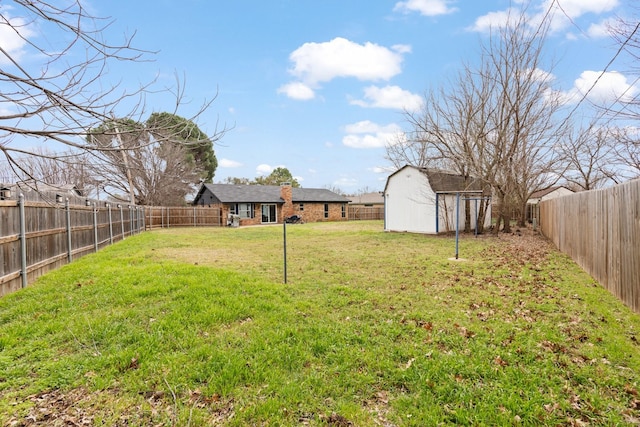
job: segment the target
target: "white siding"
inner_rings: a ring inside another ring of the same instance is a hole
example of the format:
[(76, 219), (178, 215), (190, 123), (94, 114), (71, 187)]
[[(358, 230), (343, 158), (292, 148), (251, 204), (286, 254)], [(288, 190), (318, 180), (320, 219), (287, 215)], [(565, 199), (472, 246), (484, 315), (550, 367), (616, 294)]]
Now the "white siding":
[[(405, 166), (388, 178), (384, 193), (385, 201), (385, 231), (391, 231), (436, 234), (436, 196), (429, 183), (427, 176), (419, 170), (410, 166)], [(455, 231), (456, 227), (456, 209), (457, 199), (455, 194), (440, 194), (438, 198), (438, 232)], [(461, 194), (459, 210), (459, 228), (463, 231), (465, 223), (465, 208), (464, 197), (475, 197), (479, 195)], [(476, 205), (475, 201), (471, 201), (471, 227), (475, 229)], [(492, 223), (490, 209), (485, 218), (485, 227)], [(478, 211), (481, 202), (477, 201)]]
[(436, 233), (435, 206), (435, 195), (430, 186), (426, 176), (415, 168), (405, 167), (389, 178), (385, 193), (385, 227), (387, 231), (392, 231), (424, 233)]

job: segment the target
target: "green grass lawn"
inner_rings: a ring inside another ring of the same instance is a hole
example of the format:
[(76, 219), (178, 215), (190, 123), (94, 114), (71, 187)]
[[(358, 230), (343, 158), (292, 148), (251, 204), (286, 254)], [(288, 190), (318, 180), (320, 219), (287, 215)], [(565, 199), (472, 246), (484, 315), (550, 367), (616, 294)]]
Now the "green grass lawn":
[(283, 284), (283, 227), (209, 228), (173, 229), (142, 233), (48, 274), (31, 287), (0, 299), (0, 424), (5, 425), (229, 425), (428, 426), (435, 425), (631, 425), (640, 423), (640, 348), (638, 342), (640, 319), (545, 241), (534, 236), (464, 237), (460, 243), (461, 261), (450, 260), (454, 253), (454, 238), (382, 232), (381, 221), (293, 225), (287, 227), (288, 283)]

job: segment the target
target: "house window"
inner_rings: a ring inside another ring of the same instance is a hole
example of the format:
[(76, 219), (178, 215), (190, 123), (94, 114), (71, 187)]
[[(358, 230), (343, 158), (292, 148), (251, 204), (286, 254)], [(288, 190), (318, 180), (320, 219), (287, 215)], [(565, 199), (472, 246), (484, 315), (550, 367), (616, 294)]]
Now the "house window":
[(304, 203), (300, 203), (299, 206), (299, 211), (304, 211)]
[(328, 218), (329, 216), (329, 204), (325, 203), (324, 206), (324, 218)]
[(238, 203), (230, 205), (230, 213), (239, 215), (242, 218), (254, 218), (254, 205), (251, 203)]
[(346, 217), (346, 205), (343, 203), (341, 207), (341, 217), (344, 218)]

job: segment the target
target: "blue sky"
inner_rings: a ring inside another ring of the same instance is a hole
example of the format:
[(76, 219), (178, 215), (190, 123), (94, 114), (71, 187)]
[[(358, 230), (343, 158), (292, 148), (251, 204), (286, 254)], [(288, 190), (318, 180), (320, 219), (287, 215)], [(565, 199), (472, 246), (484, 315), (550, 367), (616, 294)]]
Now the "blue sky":
[[(473, 62), (489, 26), (500, 23), (509, 7), (519, 7), (519, 1), (495, 0), (390, 0), (234, 0), (230, 1), (190, 0), (175, 1), (87, 0), (93, 14), (116, 19), (105, 34), (108, 41), (135, 32), (135, 46), (158, 53), (146, 56), (154, 61), (135, 64), (114, 64), (109, 70), (109, 77), (129, 88), (156, 78), (158, 87), (174, 85), (176, 74), (185, 78), (187, 105), (177, 113), (187, 117), (217, 93), (217, 99), (199, 120), (200, 128), (211, 135), (217, 125), (233, 127), (215, 149), (219, 164), (214, 181), (219, 182), (229, 177), (255, 178), (283, 165), (306, 187), (337, 187), (348, 193), (382, 189), (391, 164), (384, 159), (384, 145), (405, 127), (403, 109), (418, 108), (424, 91), (442, 84), (460, 68), (463, 61)], [(555, 7), (555, 17), (547, 54), (558, 63), (552, 71), (557, 87), (568, 94), (569, 103), (601, 77), (590, 96), (607, 99), (626, 90), (635, 93), (633, 75), (625, 73), (630, 67), (621, 57), (605, 73), (601, 74), (618, 49), (602, 28), (617, 16), (625, 17), (631, 14), (626, 0), (533, 0), (528, 10), (533, 23), (552, 3), (562, 5), (562, 12)], [(173, 107), (168, 96), (156, 95), (147, 97), (148, 111), (171, 111)]]

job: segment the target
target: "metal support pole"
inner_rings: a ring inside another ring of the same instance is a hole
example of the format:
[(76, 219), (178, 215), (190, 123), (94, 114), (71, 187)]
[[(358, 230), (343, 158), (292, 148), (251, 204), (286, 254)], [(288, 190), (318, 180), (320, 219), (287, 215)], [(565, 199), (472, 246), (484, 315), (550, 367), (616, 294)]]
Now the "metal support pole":
[(477, 239), (478, 233), (478, 200), (476, 199), (474, 200), (475, 216), (475, 236)]
[(66, 218), (66, 222), (67, 244), (67, 254), (68, 262), (71, 263), (72, 261), (72, 232), (71, 228), (70, 209), (69, 200), (67, 197), (65, 201)]
[(128, 218), (129, 228), (129, 234), (130, 236), (133, 235), (133, 218), (132, 214), (131, 205), (128, 205), (128, 212), (129, 220)]
[(107, 207), (108, 212), (109, 230), (109, 236), (110, 244), (113, 244), (113, 230), (112, 217), (111, 206), (108, 202)]
[(26, 235), (25, 212), (25, 204), (24, 195), (21, 193), (19, 196), (19, 206), (20, 228), (21, 255), (21, 274), (22, 288), (25, 288), (27, 285), (27, 273), (26, 242)]
[(436, 196), (435, 203), (435, 207), (436, 225), (436, 234), (439, 233), (439, 196), (436, 192), (435, 198)]
[(97, 215), (97, 209), (96, 204), (94, 201), (92, 205), (93, 215), (94, 235), (94, 249), (96, 253), (98, 250), (98, 236)]
[(457, 193), (456, 196), (456, 242), (455, 255), (455, 259), (458, 259), (459, 255), (459, 225), (460, 197), (460, 193)]
[(283, 250), (284, 270), (284, 284), (287, 284), (287, 251), (286, 230), (286, 221), (283, 221)]
[(126, 239), (125, 238), (124, 224), (123, 209), (122, 205), (119, 204), (118, 207), (120, 211), (120, 218), (121, 228), (122, 240)]

